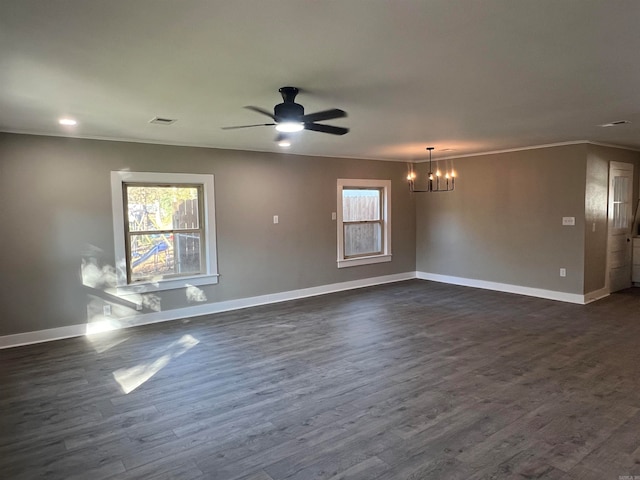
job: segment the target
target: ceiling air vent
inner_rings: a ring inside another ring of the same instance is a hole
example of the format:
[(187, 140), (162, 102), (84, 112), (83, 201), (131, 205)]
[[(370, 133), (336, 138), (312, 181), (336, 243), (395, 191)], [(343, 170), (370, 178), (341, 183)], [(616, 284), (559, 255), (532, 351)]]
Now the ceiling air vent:
[(176, 119), (172, 119), (161, 117), (156, 117), (149, 121), (151, 122), (148, 123), (163, 125), (170, 125), (176, 122), (178, 120)]
[(626, 124), (630, 124), (632, 122), (625, 120), (621, 120), (619, 121), (618, 121), (602, 124), (598, 126), (602, 127), (612, 127)]

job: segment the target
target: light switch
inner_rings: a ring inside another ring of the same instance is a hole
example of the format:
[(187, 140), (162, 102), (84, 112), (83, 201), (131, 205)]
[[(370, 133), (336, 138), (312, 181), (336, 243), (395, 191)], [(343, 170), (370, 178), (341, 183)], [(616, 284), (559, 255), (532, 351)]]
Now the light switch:
[(278, 224), (279, 223), (279, 219), (278, 215), (274, 215), (273, 218), (273, 222), (274, 224)]
[(331, 218), (333, 219), (331, 220), (335, 220), (337, 219), (337, 215), (336, 212), (332, 212)]

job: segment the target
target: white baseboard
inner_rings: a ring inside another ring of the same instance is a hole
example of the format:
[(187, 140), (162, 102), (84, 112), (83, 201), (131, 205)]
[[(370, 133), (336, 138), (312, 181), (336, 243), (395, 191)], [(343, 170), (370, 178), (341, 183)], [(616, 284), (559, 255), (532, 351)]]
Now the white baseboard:
[(422, 272), (406, 272), (402, 273), (325, 285), (265, 295), (198, 305), (179, 309), (162, 311), (119, 318), (107, 317), (100, 322), (76, 325), (10, 335), (0, 337), (0, 349), (8, 348), (97, 333), (102, 331), (119, 329), (223, 312), (298, 299), (365, 287), (413, 279), (415, 278), (451, 284), (517, 294), (578, 304), (586, 304), (604, 297), (609, 294), (605, 288), (582, 295), (487, 281)]
[(587, 304), (597, 300), (601, 299), (610, 295), (610, 291), (609, 293), (607, 286), (602, 288), (588, 293), (584, 295), (585, 300), (584, 303)]
[(497, 291), (560, 301), (577, 304), (585, 304), (585, 295), (568, 293), (536, 288), (501, 283), (467, 278), (436, 274), (418, 271), (415, 278), (457, 285)]
[(86, 335), (103, 331), (112, 330), (211, 314), (303, 298), (371, 286), (407, 280), (416, 278), (416, 272), (401, 273), (325, 285), (246, 298), (204, 304), (183, 308), (130, 316), (121, 318), (107, 317), (100, 322), (68, 326), (44, 330), (16, 334), (4, 336), (0, 336), (0, 349), (8, 348)]

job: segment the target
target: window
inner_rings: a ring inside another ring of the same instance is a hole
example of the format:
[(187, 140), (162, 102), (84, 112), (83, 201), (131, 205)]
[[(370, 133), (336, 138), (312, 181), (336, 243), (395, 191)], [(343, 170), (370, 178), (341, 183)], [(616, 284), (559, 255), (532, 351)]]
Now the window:
[(629, 224), (631, 217), (631, 207), (630, 203), (631, 193), (629, 192), (631, 185), (631, 178), (626, 176), (614, 176), (612, 180), (613, 186), (613, 212), (612, 214), (613, 220), (612, 224), (614, 229), (621, 229), (625, 230), (629, 228)]
[(391, 261), (390, 208), (390, 198), (391, 182), (387, 180), (366, 180), (338, 179), (338, 213), (337, 217), (338, 229), (338, 268)]
[(214, 284), (218, 281), (215, 237), (213, 175), (127, 172), (112, 172), (111, 178), (117, 278), (117, 284), (120, 289), (139, 292), (180, 288), (192, 285)]

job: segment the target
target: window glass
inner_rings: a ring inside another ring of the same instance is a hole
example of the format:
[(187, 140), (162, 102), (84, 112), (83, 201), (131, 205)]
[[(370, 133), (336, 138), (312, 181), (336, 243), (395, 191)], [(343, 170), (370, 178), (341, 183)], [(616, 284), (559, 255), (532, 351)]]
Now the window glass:
[(198, 187), (188, 186), (160, 186), (138, 185), (126, 185), (127, 196), (129, 231), (133, 232), (140, 231), (159, 231), (177, 229), (199, 229)]
[(348, 224), (344, 225), (344, 253), (345, 257), (381, 253), (382, 249), (382, 234), (380, 223), (365, 223), (363, 224)]
[(204, 233), (200, 228), (203, 222), (200, 217), (200, 197), (202, 190), (199, 186), (135, 184), (124, 184), (126, 195), (126, 204), (128, 220), (128, 239), (127, 273), (130, 284), (150, 279), (199, 274), (203, 272), (202, 240)]
[(381, 191), (378, 189), (343, 189), (343, 222), (375, 220), (380, 220)]
[(626, 229), (628, 226), (628, 222), (630, 218), (630, 205), (625, 201), (628, 197), (630, 186), (630, 181), (629, 177), (617, 176), (613, 178), (613, 193), (614, 197), (613, 208), (613, 228), (618, 229)]

